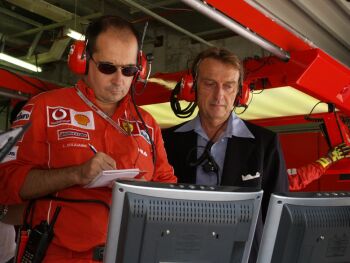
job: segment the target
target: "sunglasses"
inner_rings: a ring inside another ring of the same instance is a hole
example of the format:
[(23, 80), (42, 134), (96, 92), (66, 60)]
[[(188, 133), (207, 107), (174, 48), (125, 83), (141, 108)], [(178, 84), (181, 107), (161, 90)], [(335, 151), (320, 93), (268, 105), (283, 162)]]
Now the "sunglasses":
[(104, 74), (109, 75), (115, 73), (120, 67), (122, 75), (127, 76), (125, 77), (135, 76), (135, 75), (139, 70), (140, 69), (136, 66), (131, 66), (133, 65), (127, 66), (117, 66), (109, 62), (97, 62), (91, 57), (92, 60), (96, 65), (99, 71)]

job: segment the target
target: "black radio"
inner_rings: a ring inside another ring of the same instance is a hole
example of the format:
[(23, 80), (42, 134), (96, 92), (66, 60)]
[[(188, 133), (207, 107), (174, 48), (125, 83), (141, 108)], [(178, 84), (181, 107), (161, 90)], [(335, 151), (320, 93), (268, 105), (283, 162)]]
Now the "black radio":
[(53, 237), (53, 227), (56, 221), (61, 208), (62, 207), (57, 207), (53, 216), (50, 226), (47, 221), (43, 221), (35, 227), (30, 231), (29, 238), (24, 251), (20, 263), (38, 263), (42, 261), (46, 253), (46, 251)]

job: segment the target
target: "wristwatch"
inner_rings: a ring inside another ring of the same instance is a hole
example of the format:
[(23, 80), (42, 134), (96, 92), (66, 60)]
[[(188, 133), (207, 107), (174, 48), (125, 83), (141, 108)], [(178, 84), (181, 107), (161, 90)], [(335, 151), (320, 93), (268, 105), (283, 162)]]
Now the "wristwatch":
[(6, 205), (0, 205), (0, 221), (5, 217), (8, 211), (8, 206)]

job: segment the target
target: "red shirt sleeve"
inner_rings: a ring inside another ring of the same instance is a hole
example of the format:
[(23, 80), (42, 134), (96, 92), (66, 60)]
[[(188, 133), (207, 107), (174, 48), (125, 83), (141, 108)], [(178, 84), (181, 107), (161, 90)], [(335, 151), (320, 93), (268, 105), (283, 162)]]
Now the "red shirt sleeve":
[(289, 190), (300, 190), (304, 188), (313, 181), (318, 179), (324, 174), (327, 169), (323, 167), (318, 163), (314, 162), (301, 167), (300, 167), (296, 169), (289, 169), (287, 170), (288, 174), (289, 184)]
[[(45, 114), (43, 114), (44, 110), (40, 105), (40, 103), (36, 103), (36, 97), (35, 97), (25, 105), (20, 113), (22, 113), (22, 117), (15, 119), (17, 120), (13, 123), (13, 127), (21, 126), (31, 121), (31, 125), (15, 146), (11, 149), (10, 153), (3, 161), (0, 165), (0, 203), (7, 204), (17, 204), (23, 202), (23, 201), (19, 195), (20, 190), (29, 171), (34, 168), (44, 167), (48, 160), (46, 140), (44, 140), (46, 131), (45, 127), (46, 121), (44, 118)], [(35, 115), (35, 119), (31, 117)]]

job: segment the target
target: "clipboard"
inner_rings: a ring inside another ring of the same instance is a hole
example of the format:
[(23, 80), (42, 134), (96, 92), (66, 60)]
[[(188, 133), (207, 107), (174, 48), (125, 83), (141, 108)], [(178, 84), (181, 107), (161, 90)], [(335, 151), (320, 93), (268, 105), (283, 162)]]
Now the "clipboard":
[(24, 125), (10, 130), (6, 132), (0, 134), (0, 162), (5, 158), (8, 153), (17, 142), (22, 136), (29, 127), (32, 124), (29, 122)]
[(122, 178), (127, 179), (127, 178), (131, 179), (138, 175), (138, 174), (143, 172), (138, 169), (138, 168), (134, 169), (126, 169), (110, 170), (106, 170), (102, 172), (91, 182), (87, 185), (84, 186), (84, 188), (88, 188), (105, 187), (112, 187), (115, 180), (119, 178)]

